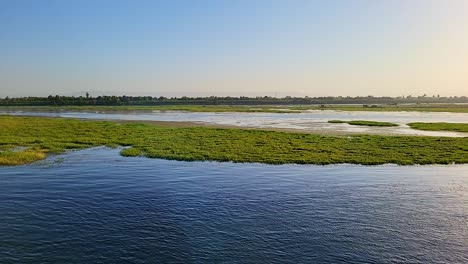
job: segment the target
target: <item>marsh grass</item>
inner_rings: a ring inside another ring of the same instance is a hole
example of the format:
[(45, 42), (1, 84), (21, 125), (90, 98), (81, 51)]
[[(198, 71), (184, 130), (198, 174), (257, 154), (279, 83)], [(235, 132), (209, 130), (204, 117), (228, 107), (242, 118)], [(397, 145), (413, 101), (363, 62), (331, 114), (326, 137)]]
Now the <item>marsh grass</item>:
[(328, 123), (349, 123), (347, 121), (339, 120), (329, 120)]
[(1, 151), (0, 154), (0, 165), (12, 166), (13, 165), (20, 165), (35, 162), (33, 161), (41, 160), (46, 158), (45, 150), (35, 149), (37, 150), (10, 151)]
[(131, 147), (129, 148), (125, 148), (121, 150), (120, 154), (123, 156), (129, 157), (133, 157), (142, 156), (143, 154), (142, 150), (137, 148)]
[(390, 127), (399, 126), (398, 124), (387, 122), (368, 121), (364, 120), (343, 121), (341, 121), (343, 120), (329, 120), (328, 123), (346, 123), (350, 125), (363, 126), (371, 126), (386, 127)]
[[(296, 163), (301, 164), (326, 164), (349, 163), (369, 165), (392, 163), (405, 165), (416, 164), (435, 164), (468, 163), (468, 138), (442, 138), (432, 137), (364, 135), (349, 137), (315, 135), (311, 134), (239, 129), (226, 129), (202, 127), (177, 128), (136, 123), (122, 123), (106, 121), (88, 121), (72, 119), (0, 116), (0, 165), (14, 165), (25, 164), (45, 158), (46, 153), (61, 153), (69, 149), (79, 149), (105, 145), (112, 146), (129, 146), (121, 151), (122, 156), (140, 156), (187, 161), (200, 161), (209, 160), (213, 161), (256, 162), (274, 164)], [(15, 152), (9, 151), (18, 146), (29, 147), (26, 151)]]
[(414, 129), (433, 131), (447, 131), (464, 132), (468, 132), (468, 123), (447, 123), (443, 122), (433, 123), (426, 123), (417, 122), (413, 123), (410, 123), (407, 125)]
[(288, 108), (291, 110), (297, 110), (301, 111), (306, 110), (327, 110), (350, 111), (361, 111), (384, 112), (441, 112), (464, 113), (468, 113), (468, 105), (458, 104), (406, 104), (404, 105), (379, 105), (376, 107), (364, 107), (364, 105), (325, 105), (324, 107), (312, 106), (292, 106)]

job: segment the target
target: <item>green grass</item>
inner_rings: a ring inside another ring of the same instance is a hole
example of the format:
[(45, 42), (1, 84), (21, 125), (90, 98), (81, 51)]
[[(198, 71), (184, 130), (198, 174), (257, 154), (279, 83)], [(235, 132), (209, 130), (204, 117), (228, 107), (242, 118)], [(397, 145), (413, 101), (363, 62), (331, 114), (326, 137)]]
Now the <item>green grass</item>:
[(328, 123), (335, 123), (339, 124), (344, 123), (349, 123), (347, 121), (339, 120), (329, 120)]
[(20, 165), (29, 163), (46, 158), (46, 155), (42, 149), (27, 149), (29, 150), (19, 151), (1, 151), (0, 154), (0, 165)]
[(408, 105), (379, 105), (375, 107), (365, 107), (362, 105), (325, 105), (325, 107), (313, 106), (295, 106), (287, 107), (291, 110), (303, 111), (306, 110), (328, 110), (351, 111), (367, 111), (390, 112), (397, 112), (401, 111), (414, 112), (445, 112), (464, 113), (468, 113), (468, 105), (446, 104), (410, 104)]
[(351, 125), (362, 126), (371, 126), (386, 127), (390, 127), (399, 126), (398, 124), (387, 122), (368, 121), (364, 120), (342, 121), (344, 120), (329, 120), (328, 123), (346, 123)]
[(143, 151), (140, 149), (132, 147), (128, 148), (126, 148), (121, 151), (120, 154), (123, 156), (129, 157), (133, 157), (142, 156), (143, 155)]
[[(14, 165), (25, 164), (44, 158), (46, 153), (61, 153), (69, 149), (79, 149), (105, 145), (112, 146), (130, 146), (120, 152), (123, 156), (143, 156), (147, 157), (189, 161), (213, 161), (256, 162), (274, 164), (296, 163), (301, 164), (328, 164), (349, 163), (369, 165), (392, 163), (405, 165), (414, 164), (435, 164), (468, 163), (468, 138), (441, 138), (433, 137), (365, 135), (349, 137), (331, 136), (256, 130), (228, 129), (201, 127), (177, 128), (135, 123), (123, 123), (104, 121), (88, 121), (72, 119), (0, 116), (0, 165)], [(28, 147), (28, 150), (11, 151), (19, 146)]]
[(447, 131), (464, 132), (468, 132), (468, 123), (447, 123), (443, 122), (435, 123), (426, 123), (414, 122), (416, 123), (411, 123), (407, 124), (412, 128), (415, 129), (433, 131)]

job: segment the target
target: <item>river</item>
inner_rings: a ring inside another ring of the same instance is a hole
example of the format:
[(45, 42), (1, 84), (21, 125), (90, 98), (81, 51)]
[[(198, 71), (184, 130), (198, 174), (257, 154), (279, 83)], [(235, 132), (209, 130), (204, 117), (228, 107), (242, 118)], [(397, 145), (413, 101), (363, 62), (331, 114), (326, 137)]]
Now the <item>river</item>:
[(242, 164), (210, 162), (184, 162), (142, 158), (127, 158), (119, 156), (118, 149), (96, 148), (54, 156), (31, 165), (0, 168), (0, 260), (1, 264), (18, 263), (276, 263), (468, 263), (468, 165), (430, 166), (374, 166), (340, 165), (326, 166)]

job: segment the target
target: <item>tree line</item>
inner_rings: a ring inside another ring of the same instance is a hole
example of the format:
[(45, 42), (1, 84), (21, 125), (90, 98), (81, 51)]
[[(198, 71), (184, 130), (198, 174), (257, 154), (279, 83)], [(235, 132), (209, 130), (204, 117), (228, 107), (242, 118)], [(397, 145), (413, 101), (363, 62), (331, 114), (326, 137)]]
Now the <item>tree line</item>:
[(363, 104), (367, 105), (380, 104), (430, 103), (468, 103), (468, 97), (464, 96), (443, 97), (439, 96), (411, 96), (389, 97), (360, 96), (354, 97), (347, 96), (329, 97), (294, 97), (288, 96), (280, 98), (266, 96), (260, 97), (220, 97), (216, 96), (204, 97), (173, 97), (169, 98), (161, 96), (160, 97), (144, 96), (101, 96), (93, 97), (88, 94), (84, 96), (70, 96), (50, 95), (47, 97), (36, 97), (0, 98), (0, 106), (67, 106), (106, 105), (110, 106), (127, 105), (140, 105), (144, 106), (165, 105), (290, 105), (331, 104)]

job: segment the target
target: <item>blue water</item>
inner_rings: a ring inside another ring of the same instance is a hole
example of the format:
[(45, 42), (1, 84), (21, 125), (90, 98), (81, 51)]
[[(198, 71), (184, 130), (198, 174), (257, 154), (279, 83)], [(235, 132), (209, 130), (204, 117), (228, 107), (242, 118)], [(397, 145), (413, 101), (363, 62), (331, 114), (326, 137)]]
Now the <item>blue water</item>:
[(140, 158), (126, 158), (118, 156), (118, 150), (102, 148), (75, 152), (27, 166), (0, 168), (0, 263), (273, 263), (468, 263), (468, 166), (379, 166), (371, 167), (350, 165), (324, 166), (243, 164), (202, 162), (182, 162)]

